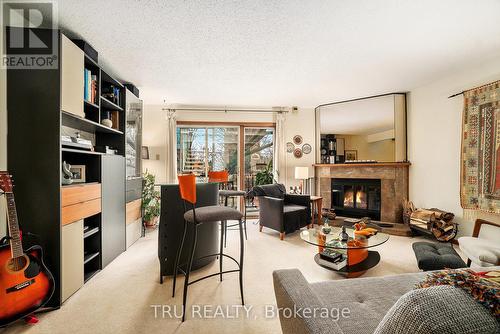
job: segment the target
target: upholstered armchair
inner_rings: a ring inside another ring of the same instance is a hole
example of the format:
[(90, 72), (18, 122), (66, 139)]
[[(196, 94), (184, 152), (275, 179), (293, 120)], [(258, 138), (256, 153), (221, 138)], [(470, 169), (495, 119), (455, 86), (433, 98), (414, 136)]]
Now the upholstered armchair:
[(476, 219), (472, 237), (460, 237), (458, 240), (460, 249), (468, 259), (467, 264), (469, 266), (473, 265), (483, 267), (496, 266), (500, 265), (500, 224), (480, 219)]
[(280, 184), (255, 186), (253, 190), (253, 195), (258, 198), (259, 204), (259, 229), (261, 232), (263, 227), (270, 228), (279, 232), (281, 241), (286, 233), (291, 233), (311, 224), (311, 208), (309, 195), (297, 195), (287, 194), (284, 185)]

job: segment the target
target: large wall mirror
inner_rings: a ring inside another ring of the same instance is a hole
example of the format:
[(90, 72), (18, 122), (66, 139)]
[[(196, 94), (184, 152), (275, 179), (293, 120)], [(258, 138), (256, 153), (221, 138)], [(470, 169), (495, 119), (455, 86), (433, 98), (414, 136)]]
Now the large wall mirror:
[(399, 162), (407, 160), (406, 149), (406, 95), (402, 93), (397, 93), (336, 103), (319, 107), (316, 114), (318, 151), (317, 149), (317, 163), (327, 164), (363, 162)]

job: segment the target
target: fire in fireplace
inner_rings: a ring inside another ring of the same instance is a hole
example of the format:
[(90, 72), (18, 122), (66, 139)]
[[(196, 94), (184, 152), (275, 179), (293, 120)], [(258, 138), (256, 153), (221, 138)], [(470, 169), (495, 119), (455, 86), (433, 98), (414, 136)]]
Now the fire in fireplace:
[(338, 215), (350, 217), (363, 217), (367, 216), (375, 220), (380, 220), (381, 194), (381, 183), (380, 179), (332, 179), (332, 207)]

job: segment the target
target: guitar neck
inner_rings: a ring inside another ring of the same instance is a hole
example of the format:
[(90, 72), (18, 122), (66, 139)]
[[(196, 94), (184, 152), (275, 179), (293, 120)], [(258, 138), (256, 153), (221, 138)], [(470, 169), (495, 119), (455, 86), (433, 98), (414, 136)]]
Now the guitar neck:
[(15, 258), (22, 256), (24, 254), (21, 240), (19, 226), (17, 216), (17, 212), (13, 193), (9, 192), (10, 193), (5, 193), (6, 197), (7, 205), (7, 219), (9, 230), (9, 234), (11, 239), (10, 242), (12, 254), (12, 257)]

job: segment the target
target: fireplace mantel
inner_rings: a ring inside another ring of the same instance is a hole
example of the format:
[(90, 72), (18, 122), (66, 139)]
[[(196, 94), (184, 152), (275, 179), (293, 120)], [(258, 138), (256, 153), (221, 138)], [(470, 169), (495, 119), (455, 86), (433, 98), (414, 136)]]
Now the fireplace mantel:
[(315, 164), (312, 166), (316, 167), (343, 168), (349, 167), (347, 168), (356, 167), (398, 167), (402, 168), (407, 167), (411, 165), (409, 162), (382, 162), (380, 163), (351, 163), (345, 164), (347, 163), (339, 164)]
[(313, 165), (315, 169), (316, 195), (323, 197), (323, 206), (331, 208), (331, 195), (332, 191), (331, 180), (335, 178), (372, 179), (381, 179), (381, 221), (392, 223), (402, 223), (403, 202), (408, 199), (408, 176), (410, 163), (407, 162), (395, 163), (376, 163), (344, 164), (317, 164)]

